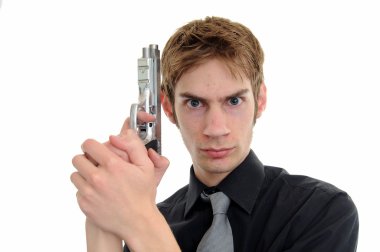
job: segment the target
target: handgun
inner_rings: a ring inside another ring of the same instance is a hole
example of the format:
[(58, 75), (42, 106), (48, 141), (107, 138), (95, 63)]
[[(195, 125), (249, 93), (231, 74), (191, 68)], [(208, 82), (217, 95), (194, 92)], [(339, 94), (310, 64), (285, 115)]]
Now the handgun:
[[(147, 149), (152, 148), (160, 154), (161, 154), (161, 114), (160, 91), (161, 78), (160, 77), (160, 52), (157, 44), (151, 44), (147, 47), (143, 47), (142, 52), (142, 57), (138, 59), (138, 86), (139, 92), (138, 103), (131, 104), (130, 115), (130, 128), (136, 132), (144, 143)], [(139, 120), (136, 114), (140, 111), (144, 111), (155, 116), (155, 121), (146, 123)]]

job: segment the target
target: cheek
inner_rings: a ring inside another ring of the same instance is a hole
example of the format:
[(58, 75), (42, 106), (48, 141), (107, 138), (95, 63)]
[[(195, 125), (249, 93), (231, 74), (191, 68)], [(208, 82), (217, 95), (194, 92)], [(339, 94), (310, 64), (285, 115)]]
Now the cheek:
[(254, 107), (252, 106), (245, 106), (244, 108), (229, 111), (229, 120), (233, 126), (238, 125), (243, 128), (251, 127), (253, 126), (254, 118)]
[(251, 110), (246, 110), (237, 112), (231, 115), (229, 119), (229, 126), (231, 130), (231, 137), (232, 137), (237, 141), (241, 143), (250, 143), (252, 136), (253, 132), (254, 118), (254, 111), (253, 109)]
[(181, 133), (182, 136), (185, 141), (189, 141), (193, 138), (194, 138), (197, 131), (200, 124), (200, 123), (195, 120), (197, 119), (193, 117), (187, 112), (183, 110), (185, 109), (176, 107), (176, 112), (177, 124)]
[(184, 139), (189, 141), (192, 142), (197, 139), (197, 135), (200, 129), (199, 128), (199, 124), (195, 122), (193, 121), (195, 120), (191, 120), (183, 118), (182, 119), (178, 124), (181, 133)]
[(187, 108), (186, 107), (179, 104), (176, 104), (175, 108), (176, 114), (177, 122), (180, 128), (186, 127), (190, 128), (192, 128), (187, 131), (192, 130), (199, 126), (203, 119), (203, 110), (196, 111), (192, 111)]
[(186, 122), (186, 120), (182, 120), (180, 125), (179, 123), (179, 128), (182, 139), (185, 146), (191, 155), (193, 155), (193, 152), (194, 154), (197, 147), (197, 145), (201, 140), (201, 136), (197, 133), (199, 132), (194, 122)]

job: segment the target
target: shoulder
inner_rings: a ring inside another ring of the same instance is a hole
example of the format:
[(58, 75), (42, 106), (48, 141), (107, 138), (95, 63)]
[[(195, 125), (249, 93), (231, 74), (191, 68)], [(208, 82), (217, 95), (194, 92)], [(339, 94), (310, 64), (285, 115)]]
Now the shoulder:
[(288, 233), (287, 237), (290, 245), (302, 248), (298, 251), (355, 251), (358, 236), (359, 224), (359, 219), (357, 209), (352, 199), (346, 192), (330, 183), (311, 177), (300, 175), (291, 175), (281, 168), (265, 166), (265, 180), (261, 196), (264, 203), (269, 206), (265, 210), (271, 212), (271, 216), (278, 216), (274, 225), (281, 223), (287, 227)]
[(306, 217), (310, 220), (316, 220), (320, 221), (323, 219), (337, 220), (338, 219), (351, 219), (351, 222), (358, 222), (358, 214), (357, 209), (353, 201), (347, 192), (330, 183), (312, 177), (301, 175), (291, 175), (283, 169), (277, 167), (265, 166), (266, 180), (266, 188), (264, 194), (276, 198), (276, 202), (283, 202), (282, 206), (285, 208), (291, 209), (296, 215)]
[(312, 209), (314, 213), (328, 209), (332, 211), (354, 215), (357, 215), (357, 210), (355, 205), (348, 193), (332, 184), (312, 177), (301, 175), (291, 175), (285, 170), (281, 168), (270, 166), (265, 166), (266, 179), (265, 180), (266, 186), (264, 194), (269, 194), (273, 195), (276, 194), (276, 198), (284, 202), (291, 203), (289, 207), (304, 207)]
[(303, 191), (304, 193), (313, 192), (327, 195), (333, 197), (337, 195), (347, 195), (347, 193), (341, 189), (340, 189), (332, 184), (315, 178), (303, 175), (293, 175), (288, 173), (285, 169), (277, 167), (269, 166), (265, 166), (266, 182), (269, 184), (273, 184), (292, 191)]
[[(278, 213), (285, 217), (290, 225), (290, 233), (289, 237), (291, 241), (296, 241), (298, 246), (304, 249), (301, 251), (310, 251), (311, 248), (318, 249), (315, 251), (355, 251), (357, 243), (359, 224), (359, 220), (357, 208), (348, 193), (330, 183), (311, 177), (300, 175), (292, 175), (287, 173), (284, 169), (273, 167), (266, 167), (267, 181), (268, 185), (266, 194), (270, 194), (275, 197), (276, 204), (281, 206)], [(317, 246), (315, 243), (316, 240), (320, 240)]]

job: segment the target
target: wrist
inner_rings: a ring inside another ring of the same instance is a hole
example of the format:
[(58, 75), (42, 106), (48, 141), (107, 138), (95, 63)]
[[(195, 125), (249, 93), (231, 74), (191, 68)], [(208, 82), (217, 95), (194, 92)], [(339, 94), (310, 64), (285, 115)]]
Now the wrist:
[(181, 251), (170, 228), (164, 217), (160, 212), (155, 204), (154, 207), (148, 211), (144, 211), (138, 225), (128, 239), (125, 240), (129, 247), (131, 251), (137, 251), (141, 252), (148, 251), (159, 251), (174, 252)]
[(104, 230), (97, 226), (95, 223), (88, 219), (86, 219), (86, 236), (87, 250), (88, 252), (115, 251), (122, 251), (122, 241), (119, 237), (114, 234)]

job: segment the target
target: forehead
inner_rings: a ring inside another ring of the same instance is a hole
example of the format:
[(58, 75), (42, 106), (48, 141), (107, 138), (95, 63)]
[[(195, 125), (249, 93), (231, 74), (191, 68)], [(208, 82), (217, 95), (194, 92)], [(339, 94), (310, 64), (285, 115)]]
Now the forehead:
[(182, 93), (190, 93), (202, 97), (224, 97), (240, 91), (240, 90), (245, 89), (252, 91), (251, 83), (249, 79), (245, 77), (245, 75), (238, 73), (232, 73), (231, 70), (226, 63), (219, 59), (210, 59), (203, 63), (186, 71), (181, 77), (177, 83), (175, 91), (176, 96)]

